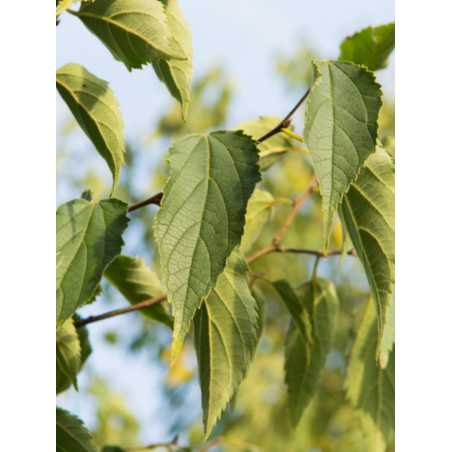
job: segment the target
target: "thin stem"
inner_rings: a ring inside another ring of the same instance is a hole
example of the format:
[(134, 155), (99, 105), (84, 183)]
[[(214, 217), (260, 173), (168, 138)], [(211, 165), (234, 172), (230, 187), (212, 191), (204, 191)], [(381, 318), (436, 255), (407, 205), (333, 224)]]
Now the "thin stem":
[(249, 264), (262, 257), (270, 253), (278, 250), (278, 248), (276, 244), (272, 244), (268, 246), (257, 252), (251, 256), (246, 259), (247, 263)]
[(56, 17), (57, 17), (71, 6), (73, 2), (72, 0), (63, 0), (58, 6), (56, 9)]
[(147, 199), (137, 203), (130, 206), (128, 210), (129, 213), (144, 206), (152, 204), (160, 205), (163, 194), (164, 193), (160, 192)]
[(104, 319), (109, 318), (138, 310), (150, 307), (166, 299), (167, 299), (167, 294), (163, 294), (157, 297), (137, 303), (128, 307), (112, 311), (106, 313), (98, 316), (92, 316), (81, 320), (74, 323), (75, 327), (78, 328), (91, 323), (99, 321)]
[(282, 121), (273, 129), (256, 141), (261, 142), (262, 142), (270, 138), (281, 131), (281, 129), (286, 128), (291, 124), (293, 114), (294, 114), (308, 96), (310, 92), (310, 87), (300, 100), (296, 105)]
[(296, 140), (301, 142), (304, 143), (304, 138), (296, 134), (290, 130), (286, 128), (282, 128), (281, 131), (283, 133), (287, 135), (292, 138), (296, 139)]
[(298, 210), (301, 206), (306, 200), (312, 192), (316, 185), (316, 176), (314, 175), (311, 180), (310, 184), (306, 192), (299, 198), (294, 201), (293, 208), (286, 220), (279, 231), (275, 237), (274, 242), (277, 244), (281, 242), (281, 240), (287, 229), (296, 215)]

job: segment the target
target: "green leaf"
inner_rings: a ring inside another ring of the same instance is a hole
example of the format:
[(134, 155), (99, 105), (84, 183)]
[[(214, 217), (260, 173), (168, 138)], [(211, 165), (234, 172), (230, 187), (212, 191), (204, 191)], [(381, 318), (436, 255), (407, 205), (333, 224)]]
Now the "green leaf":
[(122, 447), (116, 446), (105, 446), (102, 448), (102, 452), (127, 452)]
[[(295, 145), (293, 140), (285, 134), (279, 133), (259, 144), (258, 146), (260, 158), (259, 165), (261, 171), (265, 171), (271, 166), (283, 158), (288, 151), (301, 150), (299, 146)], [(282, 121), (282, 119), (274, 116), (265, 116), (258, 119), (246, 121), (236, 127), (237, 130), (243, 130), (246, 134), (250, 135), (253, 139), (257, 140), (269, 132)], [(292, 125), (289, 129), (293, 129)]]
[[(92, 349), (89, 340), (89, 336), (87, 328), (84, 326), (76, 329), (77, 334), (81, 349), (80, 364), (80, 369), (82, 369), (84, 364), (91, 353)], [(66, 390), (71, 386), (71, 382), (69, 378), (60, 366), (57, 359), (56, 366), (56, 395)], [(76, 314), (73, 316), (74, 322), (81, 318)], [(58, 330), (57, 334), (60, 332)]]
[(368, 156), (375, 152), (376, 141), (378, 136), (378, 116), (382, 103), (380, 86), (375, 80), (374, 74), (354, 64), (338, 61), (313, 61), (313, 85), (309, 96), (305, 122), (304, 139), (310, 153), (318, 180), (323, 200), (324, 220), (324, 252), (327, 253), (334, 214), (344, 194), (355, 179)]
[[(274, 286), (287, 308), (300, 332), (303, 336), (306, 343), (311, 345), (313, 342), (313, 331), (310, 316), (303, 302), (300, 302), (299, 298), (289, 283), (284, 280), (279, 280), (273, 283)], [(306, 287), (306, 292), (304, 295), (304, 299), (309, 298), (314, 300), (314, 294), (310, 292), (314, 291), (314, 285), (309, 283)], [(310, 345), (307, 346), (308, 352), (308, 363), (309, 361), (309, 355)]]
[(71, 414), (67, 411), (57, 407), (56, 410), (56, 452), (98, 452), (98, 448), (94, 443), (91, 433), (83, 426), (83, 422), (75, 416)]
[(191, 32), (177, 1), (173, 0), (170, 5), (166, 7), (166, 13), (172, 36), (171, 43), (178, 54), (184, 55), (184, 60), (168, 60), (161, 59), (151, 61), (156, 73), (159, 78), (167, 87), (170, 93), (181, 105), (182, 118), (186, 123), (188, 112), (188, 106), (190, 99), (190, 83), (192, 79), (193, 55), (193, 50)]
[[(143, 259), (124, 255), (120, 255), (108, 266), (104, 273), (104, 275), (111, 284), (116, 287), (125, 298), (132, 304), (147, 300), (163, 294), (163, 289), (157, 275), (148, 267)], [(161, 322), (173, 329), (173, 319), (169, 311), (168, 303), (159, 303), (151, 307), (139, 310), (139, 312), (149, 318)]]
[(377, 326), (377, 318), (370, 298), (362, 307), (363, 313), (362, 318), (352, 350), (348, 367), (345, 385), (347, 397), (355, 410), (361, 422), (362, 429), (369, 442), (366, 450), (370, 452), (384, 452), (395, 427), (395, 349), (390, 353), (387, 365), (384, 369), (375, 364), (374, 351), (378, 341)]
[(94, 290), (93, 294), (92, 295), (88, 301), (84, 304), (90, 304), (95, 302), (98, 296), (100, 296), (103, 292), (102, 288), (101, 283), (99, 283)]
[(389, 358), (390, 353), (393, 349), (393, 346), (395, 342), (395, 290), (393, 287), (393, 293), (391, 297), (391, 304), (388, 309), (387, 322), (381, 343), (379, 361), (380, 365), (383, 369), (387, 366)]
[(377, 147), (377, 153), (370, 156), (360, 174), (356, 182), (352, 184), (349, 191), (344, 197), (339, 213), (342, 221), (346, 226), (355, 249), (364, 267), (377, 312), (379, 335), (377, 353), (382, 339), (385, 326), (387, 322), (387, 311), (390, 304), (392, 286), (395, 281), (395, 180), (394, 173), (395, 169), (390, 157), (383, 149)]
[(257, 286), (252, 286), (251, 293), (256, 302), (257, 306), (258, 315), (257, 326), (257, 333), (256, 346), (256, 351), (258, 346), (264, 330), (265, 324), (265, 299), (263, 294)]
[(173, 337), (172, 362), (176, 359), (189, 326), (190, 321), (203, 298), (207, 296), (216, 283), (219, 275), (223, 272), (227, 259), (235, 247), (240, 244), (244, 229), (245, 217), (247, 203), (256, 185), (260, 180), (257, 162), (258, 158), (255, 142), (241, 132), (219, 131), (206, 135), (190, 135), (175, 143), (166, 157), (171, 166), (171, 175), (164, 188), (161, 208), (156, 217), (156, 236), (162, 260), (162, 270), (169, 301), (173, 304), (172, 313), (175, 318)]
[(365, 66), (371, 71), (375, 71), (386, 67), (388, 64), (389, 57), (395, 47), (395, 23), (392, 23), (374, 28), (370, 26), (356, 33), (351, 37), (347, 37), (340, 46), (341, 50), (340, 60), (346, 61)]
[(342, 223), (342, 243), (340, 259), (340, 263), (341, 265), (344, 258), (349, 252), (353, 250), (353, 244), (351, 240), (348, 232), (344, 223)]
[(92, 142), (98, 152), (106, 160), (113, 177), (112, 193), (115, 188), (119, 179), (121, 166), (124, 162), (123, 152), (125, 152), (122, 115), (118, 107), (119, 105), (107, 82), (96, 77), (82, 66), (77, 64), (69, 63), (56, 71), (56, 83), (57, 89), (71, 111), (80, 126)]
[(314, 336), (310, 356), (310, 365), (307, 364), (307, 355), (308, 345), (305, 338), (301, 333), (293, 318), (290, 319), (285, 345), (285, 379), (288, 389), (288, 402), (292, 425), (297, 426), (305, 409), (317, 390), (323, 368), (334, 339), (336, 321), (339, 304), (334, 285), (330, 282), (322, 278), (317, 278), (316, 283), (308, 282), (301, 287), (298, 294), (300, 303), (307, 309), (311, 306), (314, 314), (312, 318)]
[(83, 191), (81, 195), (81, 198), (86, 200), (90, 202), (92, 201), (93, 194), (92, 190), (88, 189), (84, 191)]
[(391, 157), (394, 163), (395, 161), (395, 138), (391, 136), (385, 136), (382, 140), (382, 146), (385, 150)]
[(204, 442), (208, 437), (213, 427), (243, 379), (253, 354), (256, 343), (257, 318), (256, 303), (249, 290), (247, 272), (249, 268), (240, 250), (234, 250), (228, 259), (224, 273), (218, 279), (217, 284), (194, 317), (195, 341), (202, 398), (203, 418), (205, 429)]
[(257, 239), (262, 229), (270, 220), (273, 214), (273, 207), (275, 203), (274, 197), (267, 191), (256, 188), (248, 203), (245, 228), (241, 246), (244, 253), (250, 250), (252, 246)]
[(123, 244), (122, 235), (126, 228), (129, 220), (126, 215), (128, 204), (117, 199), (103, 200), (97, 203), (91, 203), (83, 199), (77, 199), (60, 205), (57, 211), (56, 221), (57, 239), (57, 260), (60, 261), (56, 274), (56, 317), (57, 329), (81, 307), (91, 298), (101, 279), (103, 271), (107, 266), (120, 252)]
[(171, 33), (164, 7), (160, 1), (138, 0), (103, 0), (95, 2), (87, 2), (82, 4), (79, 11), (73, 14), (77, 16), (91, 32), (99, 38), (110, 51), (116, 59), (122, 61), (130, 72), (134, 68), (141, 69), (142, 65), (146, 65), (153, 59), (186, 59), (181, 50), (171, 47)]
[(78, 392), (77, 379), (77, 375), (80, 370), (81, 364), (81, 347), (76, 329), (74, 325), (73, 319), (67, 319), (64, 323), (58, 330), (56, 333), (56, 355), (57, 361), (63, 372), (68, 376), (74, 387)]

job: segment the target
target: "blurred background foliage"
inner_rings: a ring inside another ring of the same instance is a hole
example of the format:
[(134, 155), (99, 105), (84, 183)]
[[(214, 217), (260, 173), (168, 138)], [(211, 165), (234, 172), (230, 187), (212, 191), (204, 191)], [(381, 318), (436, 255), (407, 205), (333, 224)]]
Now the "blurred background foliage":
[[(328, 357), (319, 389), (295, 432), (290, 425), (283, 371), (283, 349), (288, 317), (285, 307), (269, 284), (259, 279), (254, 282), (265, 295), (265, 325), (258, 351), (239, 390), (236, 408), (232, 414), (229, 405), (208, 441), (214, 441), (216, 437), (235, 438), (234, 444), (220, 444), (210, 450), (231, 452), (244, 450), (242, 441), (253, 446), (248, 450), (299, 452), (366, 452), (367, 447), (352, 410), (344, 396), (344, 374), (352, 340), (352, 322), (354, 314), (369, 292), (362, 267), (356, 257), (346, 256), (341, 266), (337, 256), (330, 256), (326, 262), (320, 261), (319, 274), (334, 282), (341, 302), (335, 344)], [(151, 429), (158, 442), (169, 441), (176, 434), (180, 434), (180, 444), (198, 447), (202, 440), (201, 404), (192, 332), (187, 336), (182, 354), (173, 368), (169, 366), (171, 330), (134, 312), (114, 320), (106, 320), (90, 339), (95, 353), (99, 349), (116, 361), (116, 369), (121, 369), (123, 356), (128, 357), (123, 366), (134, 360), (142, 361), (138, 386), (149, 377), (153, 386), (149, 389), (150, 399), (139, 395), (140, 387), (134, 387), (139, 394), (130, 404), (110, 384), (108, 360), (87, 359), (79, 395), (72, 389), (59, 396), (58, 403), (64, 407), (70, 405), (73, 412), (81, 412), (98, 445), (113, 444), (124, 446), (136, 446), (149, 438), (146, 432)], [(161, 190), (169, 174), (168, 164), (162, 159), (150, 158), (150, 154), (160, 154), (178, 138), (193, 132), (202, 133), (221, 128), (228, 122), (229, 108), (235, 85), (224, 68), (217, 66), (202, 74), (196, 74), (192, 88), (188, 123), (182, 123), (179, 104), (174, 103), (140, 140), (126, 142), (125, 164), (115, 196), (132, 204)], [(95, 151), (66, 146), (79, 129), (68, 113), (68, 120), (59, 131), (59, 146), (57, 154), (57, 182), (62, 194), (92, 189), (95, 199), (108, 197), (110, 181), (108, 171), (100, 171)], [(288, 152), (283, 159), (266, 171), (259, 188), (267, 190), (275, 197), (294, 199), (306, 190), (313, 173), (309, 157), (299, 152)], [(310, 57), (323, 58), (303, 39), (293, 55), (279, 55), (275, 62), (275, 73), (284, 83), (295, 104), (309, 86), (311, 78)], [(142, 257), (161, 276), (153, 228), (156, 206), (150, 206), (130, 213), (132, 220), (126, 233), (126, 253)], [(314, 193), (298, 213), (283, 240), (286, 246), (322, 249), (322, 214), (319, 193)], [(250, 270), (263, 273), (270, 280), (284, 278), (297, 286), (310, 278), (315, 258), (304, 255), (272, 253), (253, 263)], [(246, 255), (251, 254), (269, 244), (289, 213), (291, 205), (274, 204), (272, 217)], [(96, 303), (82, 309), (81, 314), (86, 315), (125, 306), (127, 302), (104, 280), (103, 293)], [(380, 139), (389, 146), (394, 144), (395, 113), (393, 93), (388, 93), (380, 118)], [(343, 243), (340, 222), (336, 218), (330, 249), (339, 249)], [(297, 113), (297, 120), (302, 123), (305, 111), (303, 106)], [(133, 379), (127, 385), (135, 386)], [(392, 443), (387, 450), (395, 449)]]

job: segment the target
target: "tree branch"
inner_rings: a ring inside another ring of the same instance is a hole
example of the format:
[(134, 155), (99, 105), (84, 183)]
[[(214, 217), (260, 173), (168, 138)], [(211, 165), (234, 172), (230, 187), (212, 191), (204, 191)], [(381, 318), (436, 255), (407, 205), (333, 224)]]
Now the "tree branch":
[(74, 327), (78, 328), (94, 322), (131, 312), (141, 309), (148, 308), (168, 298), (166, 293), (161, 295), (135, 304), (122, 309), (114, 310), (98, 316), (91, 316), (85, 319), (80, 320), (74, 323)]
[[(266, 140), (273, 136), (281, 131), (281, 129), (285, 129), (289, 127), (291, 123), (293, 114), (294, 114), (308, 96), (310, 92), (310, 87), (307, 91), (297, 104), (289, 113), (276, 127), (260, 138), (257, 141), (261, 143)], [(130, 206), (128, 210), (129, 213), (137, 209), (145, 206), (151, 204), (155, 204), (160, 206), (161, 200), (164, 193), (160, 192), (145, 200), (137, 203)]]
[(256, 141), (261, 142), (262, 142), (270, 138), (281, 131), (281, 129), (286, 128), (288, 128), (292, 121), (292, 117), (293, 115), (301, 105), (308, 96), (310, 92), (310, 87), (300, 100), (296, 105), (289, 113), (276, 127)]
[(139, 202), (130, 206), (128, 209), (128, 213), (145, 206), (147, 205), (154, 204), (160, 206), (161, 201), (163, 194), (164, 193), (160, 192), (145, 200)]

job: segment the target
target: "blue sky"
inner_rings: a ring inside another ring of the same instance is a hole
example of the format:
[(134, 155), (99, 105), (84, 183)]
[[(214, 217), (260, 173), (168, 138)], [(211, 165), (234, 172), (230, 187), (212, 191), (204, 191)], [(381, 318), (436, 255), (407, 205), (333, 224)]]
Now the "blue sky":
[[(302, 94), (288, 93), (282, 80), (275, 72), (275, 58), (281, 54), (292, 55), (303, 37), (325, 58), (336, 58), (339, 53), (339, 45), (345, 36), (370, 25), (378, 25), (395, 21), (394, 0), (371, 1), (367, 0), (321, 0), (315, 1), (287, 0), (281, 3), (270, 0), (231, 0), (227, 1), (201, 0), (178, 0), (192, 29), (194, 48), (194, 79), (217, 63), (221, 64), (233, 78), (235, 87), (227, 128), (261, 115), (284, 116), (294, 105)], [(124, 120), (126, 140), (139, 141), (161, 115), (173, 102), (165, 87), (158, 81), (151, 67), (129, 73), (123, 64), (114, 60), (110, 53), (83, 25), (78, 19), (65, 13), (57, 30), (57, 49), (56, 68), (70, 62), (80, 63), (97, 76), (108, 81), (118, 99)], [(133, 314), (93, 324), (89, 328), (94, 352), (89, 361), (93, 371), (108, 379), (112, 388), (124, 396), (132, 412), (143, 425), (150, 427), (141, 430), (141, 439), (145, 442), (166, 440), (160, 436), (165, 429), (159, 410), (162, 395), (154, 390), (163, 380), (165, 370), (150, 364), (146, 354), (128, 355), (105, 344), (102, 336), (108, 331), (118, 329), (121, 339), (134, 324)], [(88, 397), (72, 391), (58, 398), (58, 403), (76, 413), (90, 426), (95, 423), (94, 402)], [(394, 84), (394, 54), (389, 68), (377, 74), (386, 92), (391, 92)], [(69, 119), (70, 113), (63, 101), (57, 96), (57, 131)], [(97, 314), (113, 308), (101, 301), (85, 308), (84, 315)], [(71, 146), (93, 149), (88, 139), (80, 131), (75, 134)], [(79, 195), (57, 185), (57, 204)], [(200, 396), (196, 392), (187, 395), (200, 413)], [(93, 150), (86, 155), (97, 160), (100, 167), (105, 165)], [(151, 150), (150, 157), (159, 158), (166, 150)], [(81, 373), (79, 386), (86, 388), (87, 378)]]

